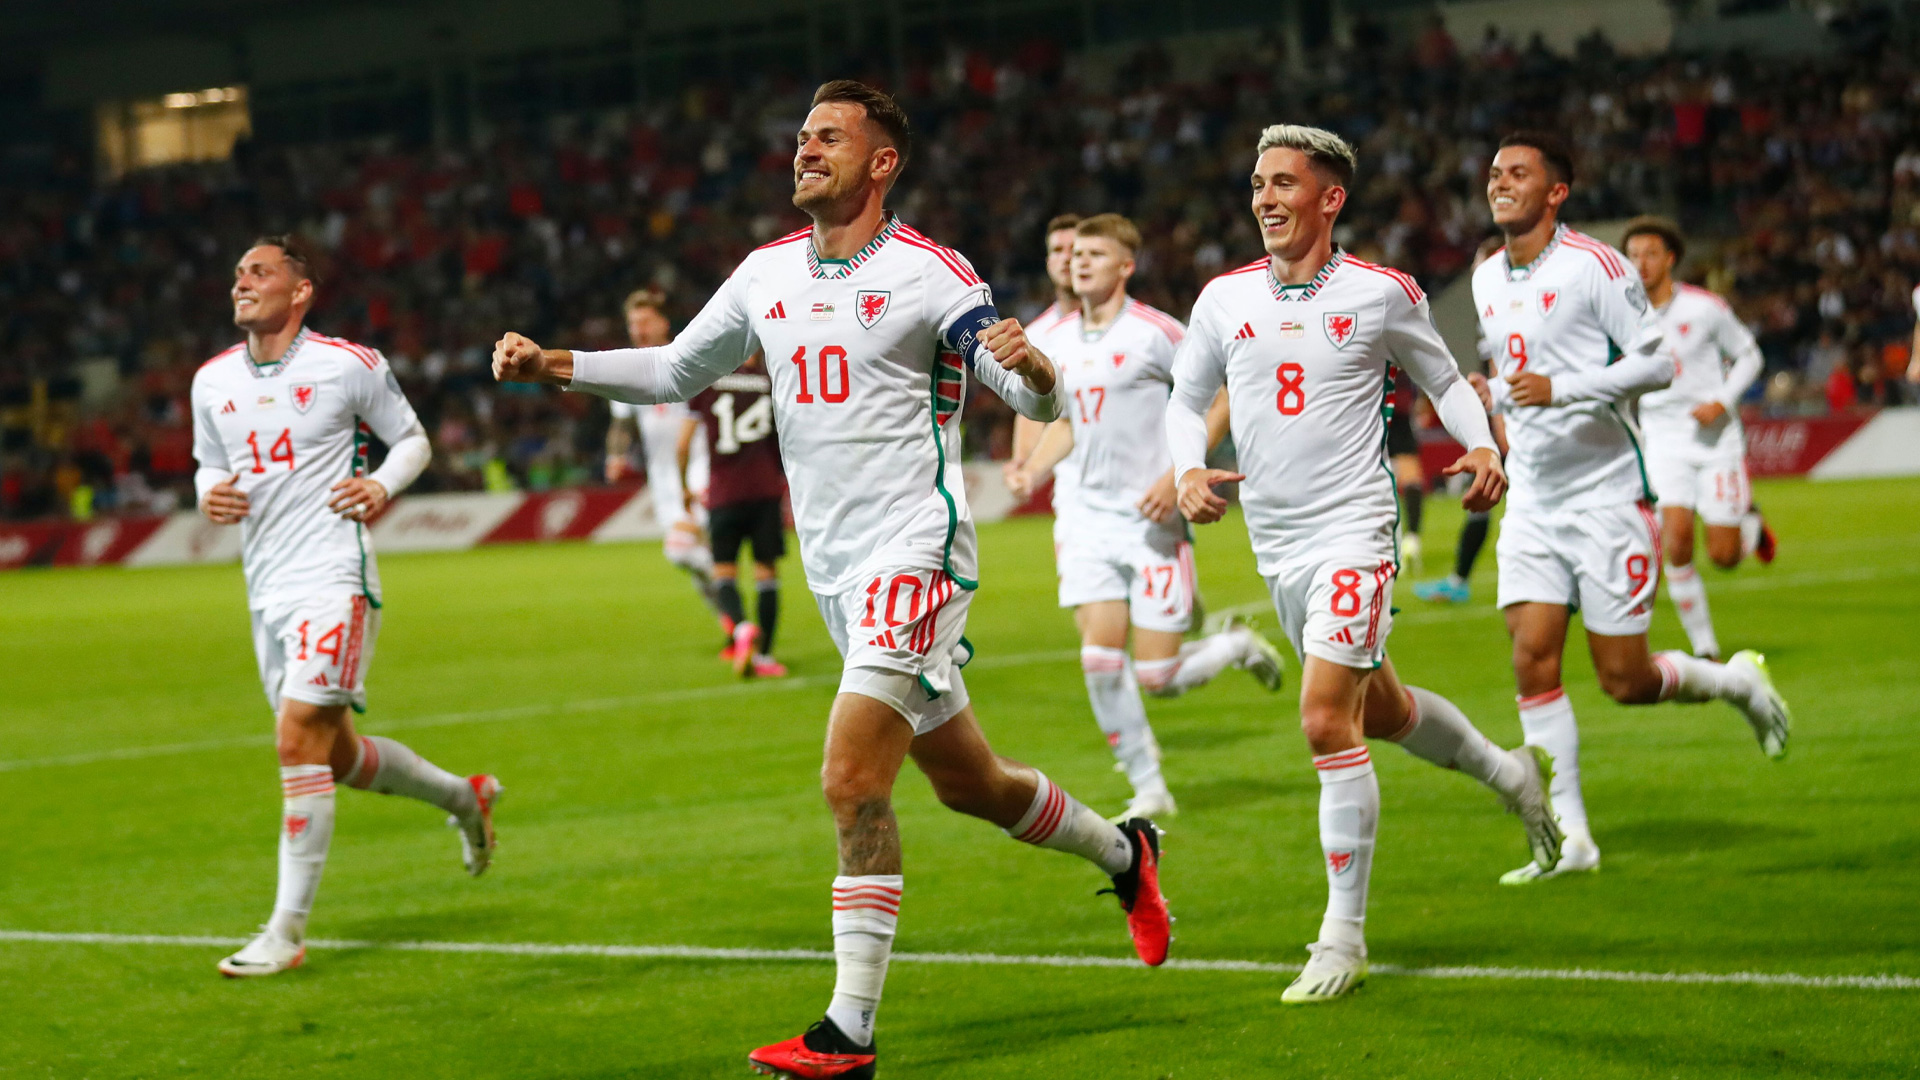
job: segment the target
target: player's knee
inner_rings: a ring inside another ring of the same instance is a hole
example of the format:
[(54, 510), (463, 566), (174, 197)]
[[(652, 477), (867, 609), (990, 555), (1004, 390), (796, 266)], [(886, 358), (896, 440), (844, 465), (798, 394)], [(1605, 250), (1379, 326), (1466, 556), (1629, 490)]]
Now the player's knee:
[(1717, 542), (1710, 540), (1708, 547), (1709, 558), (1719, 569), (1728, 570), (1735, 568), (1743, 558), (1743, 551), (1737, 536), (1726, 542)]
[(890, 785), (879, 771), (858, 763), (842, 763), (830, 762), (822, 769), (822, 791), (829, 805), (836, 813), (851, 812), (876, 800), (886, 801), (890, 796)]
[(1603, 665), (1596, 667), (1596, 676), (1604, 692), (1617, 703), (1629, 705), (1653, 703), (1658, 700), (1661, 681), (1657, 670), (1649, 660), (1639, 665)]
[(1350, 733), (1353, 725), (1351, 716), (1333, 705), (1303, 702), (1300, 713), (1302, 730), (1310, 746), (1315, 747)]

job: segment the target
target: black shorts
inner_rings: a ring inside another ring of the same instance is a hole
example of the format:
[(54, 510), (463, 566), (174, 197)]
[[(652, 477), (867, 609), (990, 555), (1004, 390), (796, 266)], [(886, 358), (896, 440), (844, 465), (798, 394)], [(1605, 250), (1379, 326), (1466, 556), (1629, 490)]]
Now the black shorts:
[(782, 499), (763, 499), (746, 501), (713, 508), (709, 512), (709, 530), (712, 555), (716, 563), (736, 564), (744, 541), (750, 543), (754, 562), (764, 565), (772, 565), (785, 555), (785, 544)]
[(1419, 443), (1412, 426), (1411, 409), (1395, 408), (1387, 427), (1387, 448), (1391, 456), (1418, 455), (1420, 451)]

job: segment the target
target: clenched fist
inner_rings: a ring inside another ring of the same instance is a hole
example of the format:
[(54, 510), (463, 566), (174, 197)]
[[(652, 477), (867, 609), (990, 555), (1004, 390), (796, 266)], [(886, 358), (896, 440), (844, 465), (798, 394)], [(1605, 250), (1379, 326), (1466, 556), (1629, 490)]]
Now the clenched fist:
[(572, 381), (572, 352), (565, 350), (543, 350), (535, 342), (516, 332), (508, 332), (496, 343), (492, 363), (493, 372), (498, 382), (544, 383), (564, 385)]
[(1054, 369), (1047, 357), (1029, 341), (1019, 320), (1007, 317), (989, 327), (980, 337), (983, 343), (1002, 367), (1023, 377), (1036, 393), (1051, 393), (1054, 383)]

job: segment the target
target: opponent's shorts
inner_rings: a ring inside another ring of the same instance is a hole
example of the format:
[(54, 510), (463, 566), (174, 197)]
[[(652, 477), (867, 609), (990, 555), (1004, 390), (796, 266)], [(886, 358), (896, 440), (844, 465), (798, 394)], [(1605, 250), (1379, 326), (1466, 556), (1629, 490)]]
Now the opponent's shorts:
[(1649, 428), (1646, 458), (1649, 478), (1661, 508), (1673, 506), (1691, 509), (1709, 526), (1737, 527), (1751, 508), (1751, 493), (1742, 439), (1719, 439), (1720, 445), (1705, 445), (1684, 434), (1658, 436)]
[(1420, 445), (1412, 424), (1412, 410), (1396, 408), (1387, 424), (1387, 448), (1390, 456), (1416, 455), (1420, 454)]
[(365, 596), (336, 594), (305, 599), (251, 611), (252, 634), (262, 684), (272, 709), (277, 713), (284, 697), (319, 706), (346, 705), (361, 713), (366, 708), (365, 677), (372, 658), (380, 621), (380, 609)]
[(786, 554), (782, 501), (778, 498), (751, 500), (711, 508), (709, 512), (710, 545), (716, 563), (737, 563), (743, 542), (750, 544), (754, 561), (764, 565), (773, 565)]
[(1527, 601), (1563, 605), (1580, 612), (1588, 632), (1611, 636), (1630, 636), (1648, 631), (1660, 570), (1659, 527), (1650, 504), (1640, 502), (1590, 509), (1550, 511), (1509, 511), (1502, 520), (1496, 545), (1499, 608)]
[(1131, 625), (1147, 630), (1183, 633), (1191, 626), (1197, 580), (1190, 543), (1171, 530), (1111, 530), (1075, 529), (1056, 545), (1059, 605), (1065, 609), (1102, 601), (1127, 601)]
[(971, 647), (963, 636), (972, 594), (943, 571), (918, 569), (880, 570), (857, 588), (835, 595), (815, 595), (822, 617), (844, 661), (840, 693), (857, 693), (889, 704), (911, 724), (917, 736), (932, 731), (964, 709), (970, 701), (959, 669), (971, 658)]
[(1276, 573), (1264, 575), (1283, 631), (1302, 661), (1310, 655), (1348, 668), (1376, 670), (1384, 660), (1393, 615), (1392, 588), (1398, 570), (1390, 548), (1376, 553), (1337, 553), (1285, 563)]

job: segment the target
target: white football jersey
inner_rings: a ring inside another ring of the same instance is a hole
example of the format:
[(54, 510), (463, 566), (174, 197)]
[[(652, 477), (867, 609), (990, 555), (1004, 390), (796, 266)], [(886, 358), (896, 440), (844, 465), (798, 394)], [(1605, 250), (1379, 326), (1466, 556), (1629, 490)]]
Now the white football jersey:
[(890, 216), (876, 238), (848, 261), (818, 259), (809, 229), (798, 231), (751, 252), (693, 321), (666, 347), (576, 353), (572, 388), (628, 401), (686, 400), (762, 350), (772, 380), (775, 420), (809, 587), (830, 596), (867, 583), (866, 571), (887, 568), (944, 570), (969, 589), (975, 579), (975, 540), (958, 453), (959, 417), (968, 367), (1019, 411), (1046, 422), (1059, 416), (1059, 391), (1038, 396), (984, 353), (977, 334), (996, 319), (989, 290), (965, 259)]
[(1705, 289), (1678, 282), (1666, 307), (1656, 309), (1664, 345), (1675, 360), (1675, 375), (1670, 387), (1645, 394), (1640, 399), (1640, 418), (1649, 431), (1656, 427), (1691, 430), (1699, 426), (1690, 414), (1697, 406), (1718, 400), (1728, 411), (1717, 437), (1738, 442), (1741, 437), (1737, 405), (1763, 367), (1763, 358), (1752, 334), (1722, 298)]
[[(693, 417), (685, 403), (673, 402), (644, 405), (615, 401), (609, 404), (613, 418), (634, 420), (637, 429), (646, 468), (648, 488), (655, 490), (657, 508), (672, 508), (671, 516), (662, 518), (662, 524), (684, 517), (678, 459), (678, 443), (685, 421)], [(710, 462), (705, 427), (696, 427), (689, 451), (687, 482), (697, 496), (705, 492), (709, 478)]]
[[(1660, 349), (1660, 328), (1637, 275), (1619, 252), (1562, 224), (1544, 249), (1527, 267), (1511, 267), (1504, 247), (1473, 272), (1472, 289), (1482, 332), (1492, 348), (1491, 382), (1496, 411), (1505, 414), (1508, 443), (1509, 509), (1573, 509), (1633, 502), (1651, 497), (1628, 395), (1587, 393), (1597, 377), (1622, 356), (1650, 356)], [(1523, 370), (1550, 377), (1555, 403), (1537, 407), (1513, 406), (1504, 378)]]
[[(1392, 365), (1404, 368), (1429, 397), (1450, 407), (1473, 397), (1432, 321), (1424, 294), (1408, 275), (1336, 252), (1310, 284), (1280, 285), (1264, 259), (1218, 277), (1202, 289), (1175, 362), (1174, 396), (1182, 408), (1203, 417), (1223, 382), (1228, 391), (1232, 433), (1239, 456), (1240, 494), (1259, 569), (1270, 576), (1299, 558), (1343, 554), (1371, 556), (1392, 548), (1398, 515), (1394, 476), (1388, 462), (1386, 443)], [(1492, 446), (1483, 410), (1469, 400), (1478, 428), (1449, 419), (1449, 430), (1467, 446)]]
[(1049, 339), (1062, 386), (1063, 403), (1072, 425), (1075, 443), (1068, 459), (1075, 464), (1080, 502), (1094, 512), (1144, 520), (1135, 505), (1172, 464), (1164, 435), (1166, 408), (1173, 382), (1173, 358), (1186, 329), (1171, 316), (1129, 297), (1113, 322), (1099, 332), (1087, 332), (1083, 314)]
[(197, 371), (191, 389), (195, 457), (201, 468), (228, 471), (249, 499), (249, 515), (241, 522), (244, 571), (252, 608), (333, 593), (361, 593), (377, 604), (381, 590), (373, 551), (365, 526), (328, 509), (333, 483), (366, 473), (369, 434), (392, 445), (421, 427), (382, 354), (369, 348), (302, 330), (277, 364), (256, 366), (244, 341), (215, 356)]
[[(1062, 307), (1057, 301), (1035, 318), (1034, 323), (1026, 328), (1029, 340), (1051, 359), (1056, 360), (1054, 337), (1071, 337), (1072, 330), (1077, 327), (1080, 314), (1078, 307)], [(1055, 464), (1052, 471), (1053, 479), (1052, 505), (1055, 518), (1067, 518), (1078, 504), (1079, 465), (1070, 457)]]

